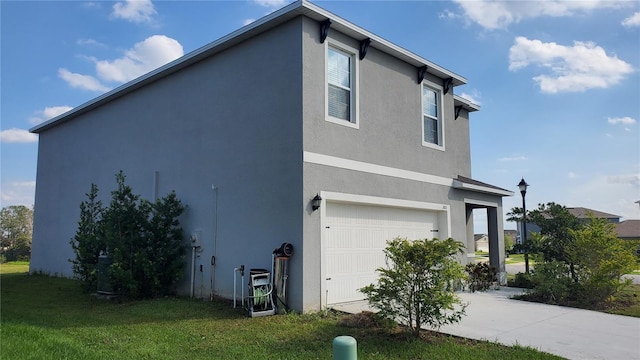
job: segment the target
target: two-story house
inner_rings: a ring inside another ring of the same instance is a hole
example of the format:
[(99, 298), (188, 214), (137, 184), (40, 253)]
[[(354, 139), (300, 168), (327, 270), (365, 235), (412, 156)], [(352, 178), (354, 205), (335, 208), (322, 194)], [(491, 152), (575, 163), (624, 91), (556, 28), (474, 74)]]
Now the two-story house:
[(455, 87), (466, 83), (466, 79), (363, 29), (307, 1), (301, 0), (289, 5), (179, 59), (32, 129), (39, 137), (39, 148), (31, 270), (71, 277), (69, 240), (76, 230), (80, 206), (92, 182), (97, 184), (105, 201), (115, 186), (114, 174), (123, 169), (130, 187), (150, 200), (174, 190), (189, 210), (181, 217), (185, 231), (198, 233), (203, 239), (195, 260), (196, 274), (187, 274), (181, 293), (188, 293), (189, 281), (195, 282), (195, 296), (233, 297), (235, 267), (270, 268), (272, 250), (285, 241), (294, 245), (288, 281), (289, 306), (300, 311), (317, 310), (331, 304), (363, 299), (358, 289), (376, 280), (375, 269), (386, 264), (383, 251), (386, 241), (398, 236), (412, 238), (453, 238), (467, 244), (470, 258), (474, 255), (473, 209), (484, 208), (487, 213), (491, 263), (504, 274), (502, 198), (512, 192), (471, 179), (469, 113), (480, 108), (453, 93)]

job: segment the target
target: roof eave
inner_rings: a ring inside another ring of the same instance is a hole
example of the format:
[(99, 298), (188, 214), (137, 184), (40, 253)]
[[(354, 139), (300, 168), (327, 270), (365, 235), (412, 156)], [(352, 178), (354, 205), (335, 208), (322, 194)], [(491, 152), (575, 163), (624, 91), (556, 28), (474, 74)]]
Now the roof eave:
[(479, 111), (481, 109), (480, 106), (463, 97), (454, 94), (454, 106), (462, 106), (463, 108), (469, 112)]
[(465, 183), (458, 180), (453, 180), (453, 188), (470, 191), (500, 196), (502, 197), (507, 196), (513, 196), (514, 192), (506, 190), (487, 187), (479, 185)]
[(60, 115), (33, 127), (29, 131), (33, 133), (39, 133), (94, 109), (104, 104), (126, 95), (148, 84), (174, 73), (247, 39), (281, 24), (298, 16), (306, 16), (317, 21), (332, 20), (331, 28), (350, 36), (358, 40), (371, 39), (371, 46), (398, 58), (417, 67), (427, 66), (428, 72), (441, 78), (451, 78), (454, 86), (466, 84), (467, 80), (463, 77), (433, 63), (361, 28), (356, 25), (305, 0), (298, 0), (239, 29), (154, 70), (124, 84)]

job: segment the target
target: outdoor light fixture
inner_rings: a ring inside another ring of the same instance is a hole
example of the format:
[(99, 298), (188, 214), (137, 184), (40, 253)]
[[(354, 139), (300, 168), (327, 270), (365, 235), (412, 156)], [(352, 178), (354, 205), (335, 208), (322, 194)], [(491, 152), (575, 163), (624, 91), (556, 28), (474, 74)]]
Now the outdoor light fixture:
[(317, 195), (312, 199), (312, 207), (313, 211), (315, 211), (320, 208), (321, 203), (322, 199), (319, 194), (315, 194)]
[(527, 241), (526, 217), (526, 205), (525, 198), (527, 189), (529, 185), (526, 181), (522, 178), (518, 185), (518, 187), (522, 196), (523, 219), (522, 222), (522, 235), (524, 252), (525, 264), (525, 273), (529, 275), (529, 260), (528, 253), (529, 251)]

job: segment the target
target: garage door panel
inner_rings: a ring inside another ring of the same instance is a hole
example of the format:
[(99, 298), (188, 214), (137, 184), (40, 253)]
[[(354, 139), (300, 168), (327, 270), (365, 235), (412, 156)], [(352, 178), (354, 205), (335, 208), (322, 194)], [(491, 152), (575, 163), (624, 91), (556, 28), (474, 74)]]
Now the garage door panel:
[(397, 237), (404, 237), (410, 239), (431, 238), (438, 234), (431, 231), (436, 229), (437, 219), (436, 213), (422, 210), (371, 206), (353, 204), (333, 203), (328, 203), (326, 211), (326, 244), (325, 251), (327, 303), (331, 304), (364, 299), (364, 295), (357, 290), (377, 281), (378, 276), (376, 269), (380, 267), (386, 267), (386, 258), (383, 251), (386, 247), (388, 241)]

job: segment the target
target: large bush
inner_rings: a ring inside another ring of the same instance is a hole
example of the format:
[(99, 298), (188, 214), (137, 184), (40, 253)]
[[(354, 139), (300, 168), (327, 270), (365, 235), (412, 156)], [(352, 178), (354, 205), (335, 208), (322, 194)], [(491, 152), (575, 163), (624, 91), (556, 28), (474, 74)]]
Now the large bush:
[(615, 225), (604, 219), (596, 219), (591, 217), (590, 222), (580, 229), (571, 232), (575, 239), (575, 244), (570, 250), (571, 257), (575, 259), (578, 284), (576, 295), (578, 301), (586, 305), (594, 306), (607, 300), (623, 287), (627, 285), (630, 281), (621, 281), (621, 277), (625, 274), (631, 273), (635, 268), (636, 256), (625, 242), (617, 237)]
[[(554, 203), (540, 204), (538, 208), (527, 215), (528, 219), (540, 227), (540, 233), (533, 233), (528, 242), (528, 248), (537, 260), (531, 276), (533, 288), (528, 297), (544, 302), (562, 304), (574, 304), (591, 308), (599, 307), (612, 297), (619, 290), (629, 282), (622, 281), (621, 277), (633, 270), (637, 259), (627, 243), (617, 237), (615, 226), (604, 219), (597, 219), (590, 215), (590, 219), (584, 223), (571, 214), (565, 207)], [(516, 220), (522, 213), (521, 209), (515, 208), (509, 215)]]
[(446, 324), (458, 322), (464, 314), (465, 306), (455, 292), (455, 288), (464, 278), (464, 270), (454, 256), (463, 252), (464, 245), (450, 238), (445, 240), (429, 239), (410, 241), (406, 239), (397, 238), (388, 242), (388, 246), (384, 251), (387, 257), (387, 268), (376, 269), (380, 274), (377, 284), (372, 284), (361, 289), (372, 306), (378, 309), (382, 317), (402, 323), (417, 336), (423, 326), (428, 325), (437, 328)]
[(83, 283), (84, 288), (89, 291), (95, 291), (97, 282), (97, 266), (99, 254), (105, 253), (111, 260), (107, 270), (110, 287), (119, 294), (134, 298), (147, 298), (173, 293), (175, 286), (183, 275), (185, 247), (183, 243), (183, 232), (178, 219), (185, 209), (174, 192), (152, 203), (133, 193), (132, 189), (125, 183), (125, 175), (121, 172), (116, 175), (117, 189), (112, 191), (109, 206), (105, 209), (97, 199), (98, 188), (93, 185), (86, 201), (80, 205), (81, 212), (78, 230), (70, 243), (77, 257), (72, 260), (74, 273)]

